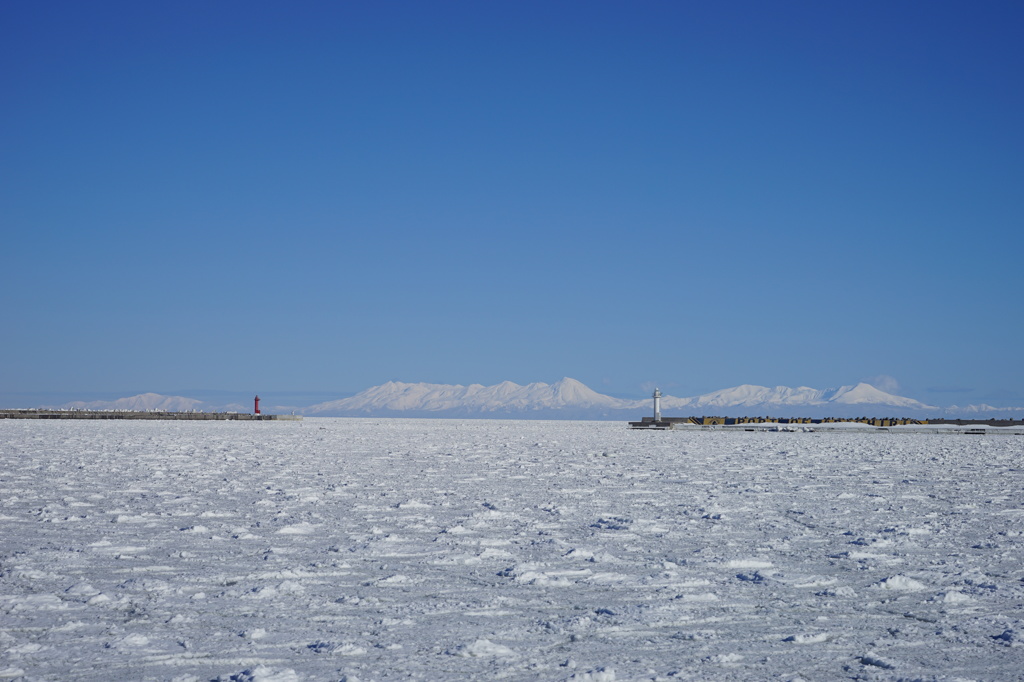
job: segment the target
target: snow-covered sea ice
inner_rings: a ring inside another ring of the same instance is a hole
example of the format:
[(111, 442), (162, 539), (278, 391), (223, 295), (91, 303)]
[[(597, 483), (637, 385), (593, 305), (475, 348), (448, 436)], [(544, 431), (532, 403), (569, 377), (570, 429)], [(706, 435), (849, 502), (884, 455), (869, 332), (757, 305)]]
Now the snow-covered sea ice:
[(549, 421), (309, 419), (302, 422), (0, 421), (0, 679), (276, 680), (497, 679), (608, 680), (736, 679), (1024, 679), (1024, 437), (906, 434), (629, 431), (622, 423)]

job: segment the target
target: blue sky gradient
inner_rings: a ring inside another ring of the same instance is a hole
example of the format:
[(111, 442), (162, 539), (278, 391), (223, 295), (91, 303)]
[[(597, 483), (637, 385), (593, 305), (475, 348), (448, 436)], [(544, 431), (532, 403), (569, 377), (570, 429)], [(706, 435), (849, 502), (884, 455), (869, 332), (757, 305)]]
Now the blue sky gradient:
[(0, 328), (0, 397), (55, 393), (85, 399), (100, 395), (211, 390), (341, 396), (389, 380), (447, 383), (550, 382), (568, 375), (612, 396), (642, 397), (654, 382), (673, 395), (693, 395), (742, 383), (826, 388), (881, 376), (895, 392), (935, 404), (1023, 404), (1024, 287), (1024, 5), (1016, 2), (644, 2), (304, 2), (6, 3), (0, 6), (0, 284), (5, 295)]

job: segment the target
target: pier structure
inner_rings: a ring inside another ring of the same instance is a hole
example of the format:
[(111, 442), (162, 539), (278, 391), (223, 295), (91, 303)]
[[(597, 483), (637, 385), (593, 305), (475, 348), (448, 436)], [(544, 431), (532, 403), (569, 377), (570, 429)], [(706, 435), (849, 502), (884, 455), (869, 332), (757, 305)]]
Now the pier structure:
[(662, 394), (656, 387), (653, 394), (653, 417), (644, 417), (638, 422), (629, 422), (630, 429), (671, 430), (714, 430), (719, 429), (753, 431), (868, 431), (872, 432), (889, 431), (891, 426), (902, 432), (918, 432), (983, 434), (996, 433), (1015, 435), (1024, 435), (1024, 420), (1004, 419), (930, 419), (857, 417), (853, 418), (821, 418), (725, 417), (711, 416), (662, 418), (660, 406)]
[(74, 419), (97, 420), (186, 420), (209, 421), (300, 421), (303, 417), (296, 415), (273, 415), (257, 413), (253, 414), (230, 412), (190, 412), (156, 411), (98, 410), (58, 410), (36, 409), (0, 409), (0, 419)]
[(670, 417), (658, 419), (644, 416), (640, 422), (629, 422), (629, 429), (669, 430), (781, 431), (800, 432), (832, 431), (853, 432), (956, 433), (979, 435), (991, 434), (1024, 435), (1024, 420), (1004, 419), (979, 420), (961, 419), (950, 420), (944, 419), (922, 420), (907, 418), (879, 418), (869, 417), (847, 418), (816, 418), (730, 417), (702, 416), (698, 417)]

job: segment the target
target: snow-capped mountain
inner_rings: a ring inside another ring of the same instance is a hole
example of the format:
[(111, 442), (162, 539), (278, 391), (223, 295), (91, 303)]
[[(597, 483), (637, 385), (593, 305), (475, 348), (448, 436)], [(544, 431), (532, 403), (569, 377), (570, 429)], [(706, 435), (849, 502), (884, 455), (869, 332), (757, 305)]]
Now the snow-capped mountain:
[[(470, 416), (574, 418), (628, 418), (650, 411), (652, 404), (650, 400), (626, 400), (600, 394), (575, 379), (564, 378), (552, 384), (534, 383), (523, 386), (508, 381), (492, 386), (389, 382), (369, 389), (349, 398), (318, 404), (302, 411), (310, 416)], [(864, 382), (856, 385), (824, 390), (802, 387), (794, 388), (745, 385), (688, 398), (666, 396), (662, 398), (662, 415), (687, 416), (697, 414), (733, 416), (782, 413), (803, 416), (861, 416), (865, 411), (906, 414), (923, 412), (940, 413), (941, 409), (909, 398), (888, 394)]]
[(155, 393), (145, 393), (139, 395), (117, 399), (112, 401), (77, 401), (64, 404), (62, 408), (68, 409), (142, 411), (157, 410), (162, 411), (186, 411), (203, 409), (203, 401), (179, 396), (167, 396)]
[(999, 413), (1003, 415), (1018, 419), (1024, 417), (1024, 407), (996, 407), (983, 403), (979, 405), (953, 406), (946, 408), (946, 412), (973, 416), (982, 415), (987, 416), (992, 413)]
[(848, 405), (878, 404), (899, 407), (914, 410), (934, 410), (938, 408), (913, 399), (894, 395), (883, 391), (869, 384), (861, 382), (854, 386), (845, 386), (837, 389), (827, 398), (826, 402)]
[(598, 393), (576, 380), (568, 377), (552, 384), (532, 383), (524, 386), (508, 381), (491, 386), (473, 384), (468, 386), (421, 383), (414, 384), (391, 382), (368, 389), (352, 397), (318, 404), (305, 409), (303, 413), (312, 416), (331, 416), (397, 414), (415, 415), (424, 414), (462, 416), (538, 416), (542, 413), (558, 413), (552, 416), (583, 416), (579, 413), (602, 414), (610, 410), (626, 410), (635, 408), (638, 401), (622, 400)]
[(668, 409), (680, 409), (699, 408), (735, 411), (731, 408), (749, 408), (754, 414), (767, 410), (776, 412), (781, 408), (803, 407), (878, 406), (908, 410), (926, 410), (937, 411), (941, 408), (925, 404), (913, 399), (887, 393), (865, 383), (821, 390), (806, 387), (793, 388), (781, 386), (771, 388), (753, 385), (743, 385), (690, 398), (666, 397), (662, 399), (663, 412)]
[[(253, 403), (244, 404), (236, 402), (213, 402), (180, 396), (145, 393), (115, 400), (75, 401), (62, 404), (57, 409), (100, 410), (137, 411), (167, 411), (172, 412), (191, 411), (214, 412), (232, 412), (247, 413), (253, 410)], [(285, 414), (295, 412), (300, 409), (294, 406), (270, 405), (263, 403), (260, 410), (268, 414)]]

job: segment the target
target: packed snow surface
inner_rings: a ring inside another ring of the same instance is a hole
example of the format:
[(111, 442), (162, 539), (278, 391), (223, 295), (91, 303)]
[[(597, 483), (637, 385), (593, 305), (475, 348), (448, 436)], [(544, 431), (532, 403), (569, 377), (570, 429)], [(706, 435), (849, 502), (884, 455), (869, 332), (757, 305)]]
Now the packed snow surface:
[(632, 431), (617, 423), (591, 422), (310, 419), (303, 422), (1, 421), (0, 435), (0, 678), (39, 680), (512, 680), (1023, 679), (1024, 654), (1024, 437), (906, 434)]

